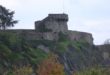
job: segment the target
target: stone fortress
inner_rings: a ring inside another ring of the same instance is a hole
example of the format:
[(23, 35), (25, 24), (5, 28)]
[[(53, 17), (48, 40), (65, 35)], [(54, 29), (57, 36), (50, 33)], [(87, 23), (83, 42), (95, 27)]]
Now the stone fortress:
[[(93, 44), (93, 39), (91, 34), (83, 32), (72, 31), (68, 30), (68, 28), (67, 23), (69, 19), (67, 14), (49, 14), (48, 17), (47, 17), (44, 19), (40, 21), (36, 21), (35, 24), (35, 30), (38, 32), (43, 32), (42, 30), (44, 30), (44, 33), (43, 33), (42, 37), (45, 39), (50, 40), (57, 40), (58, 38), (58, 33), (61, 32), (68, 35), (71, 40), (78, 40), (82, 39), (87, 41), (88, 43)], [(47, 31), (48, 32), (45, 31), (46, 29)]]
[(29, 40), (37, 40), (35, 39), (40, 40), (55, 40), (57, 41), (59, 37), (59, 32), (63, 32), (62, 33), (67, 35), (69, 38), (69, 39), (73, 41), (76, 40), (76, 41), (82, 39), (86, 41), (90, 44), (93, 44), (93, 38), (91, 34), (89, 33), (74, 31), (68, 30), (68, 28), (67, 23), (69, 19), (68, 20), (68, 15), (66, 14), (49, 14), (47, 17), (42, 20), (38, 21), (35, 22), (35, 30), (28, 30), (30, 29), (26, 30), (26, 29), (24, 30), (20, 29), (16, 30), (17, 29), (13, 30), (8, 30), (11, 32), (13, 32), (17, 34), (18, 36), (22, 34), (25, 35), (26, 39)]

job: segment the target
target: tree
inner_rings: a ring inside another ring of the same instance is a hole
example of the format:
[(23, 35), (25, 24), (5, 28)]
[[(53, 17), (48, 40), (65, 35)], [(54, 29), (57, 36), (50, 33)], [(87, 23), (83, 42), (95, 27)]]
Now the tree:
[(11, 27), (12, 26), (13, 28), (14, 24), (15, 24), (19, 21), (13, 19), (13, 16), (15, 12), (13, 11), (9, 11), (11, 10), (7, 9), (4, 7), (0, 5), (0, 29), (6, 30), (8, 28), (6, 27)]
[(65, 75), (64, 70), (64, 69), (63, 65), (58, 62), (57, 58), (58, 57), (54, 55), (50, 55), (48, 59), (44, 60), (39, 66), (37, 71), (38, 75)]

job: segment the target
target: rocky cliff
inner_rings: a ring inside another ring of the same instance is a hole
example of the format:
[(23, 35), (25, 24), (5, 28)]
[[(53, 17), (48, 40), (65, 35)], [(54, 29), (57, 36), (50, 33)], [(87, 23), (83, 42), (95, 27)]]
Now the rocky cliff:
[(35, 30), (4, 30), (6, 31), (1, 30), (0, 33), (0, 74), (2, 74), (2, 70), (3, 71), (7, 69), (10, 70), (10, 67), (14, 65), (23, 65), (30, 64), (34, 67), (36, 64), (38, 67), (39, 62), (41, 62), (49, 53), (53, 53), (57, 55), (58, 55), (57, 61), (58, 59), (60, 63), (64, 65), (64, 67), (66, 75), (72, 75), (72, 71), (73, 72), (77, 70), (80, 70), (91, 67), (99, 65), (104, 66), (107, 64), (107, 66), (109, 65), (110, 55), (109, 53), (110, 45), (95, 46), (93, 43), (93, 39), (92, 34), (84, 32), (74, 31), (72, 31), (68, 30), (67, 24), (68, 20), (68, 15), (66, 14), (49, 14), (46, 18), (40, 21), (36, 21), (35, 24)]

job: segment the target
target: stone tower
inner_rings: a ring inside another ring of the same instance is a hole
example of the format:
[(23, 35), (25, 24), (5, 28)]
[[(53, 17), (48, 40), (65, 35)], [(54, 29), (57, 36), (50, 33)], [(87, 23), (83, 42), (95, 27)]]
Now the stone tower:
[(68, 19), (68, 15), (66, 14), (49, 14), (48, 17), (47, 17), (44, 19), (40, 21), (36, 21), (35, 24), (35, 30), (38, 32), (56, 32), (54, 33), (61, 32), (66, 33), (68, 30), (67, 23)]

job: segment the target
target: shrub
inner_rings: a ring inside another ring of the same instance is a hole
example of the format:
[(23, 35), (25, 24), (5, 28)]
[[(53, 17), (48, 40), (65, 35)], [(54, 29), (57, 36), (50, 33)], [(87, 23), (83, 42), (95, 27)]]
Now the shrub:
[(37, 73), (39, 74), (37, 75), (65, 75), (64, 70), (64, 69), (63, 65), (58, 62), (57, 57), (58, 56), (52, 55), (51, 55), (47, 58), (49, 59), (44, 60), (38, 67)]
[(68, 35), (61, 32), (59, 32), (59, 40), (57, 41), (64, 41), (69, 40), (67, 36)]
[(110, 69), (98, 68), (89, 68), (91, 69), (86, 69), (82, 71), (78, 71), (74, 73), (73, 71), (73, 75), (110, 75)]
[(8, 60), (10, 60), (10, 62), (16, 62), (22, 60), (24, 58), (22, 54), (13, 52), (14, 53), (12, 53), (8, 56)]
[(29, 59), (29, 61), (33, 64), (39, 63), (46, 58), (47, 58), (48, 54), (46, 53), (42, 50), (37, 48), (38, 49), (34, 48), (28, 47), (26, 48), (25, 57)]
[(7, 71), (2, 75), (32, 75), (33, 71), (32, 67), (29, 65), (21, 67), (13, 66), (13, 69), (9, 71)]
[(61, 41), (63, 42), (59, 42), (56, 44), (57, 48), (56, 51), (59, 53), (63, 53), (67, 51), (65, 50), (67, 50), (70, 43), (69, 41)]
[(0, 44), (0, 55), (4, 57), (6, 57), (11, 54), (11, 50), (5, 45), (4, 44)]

